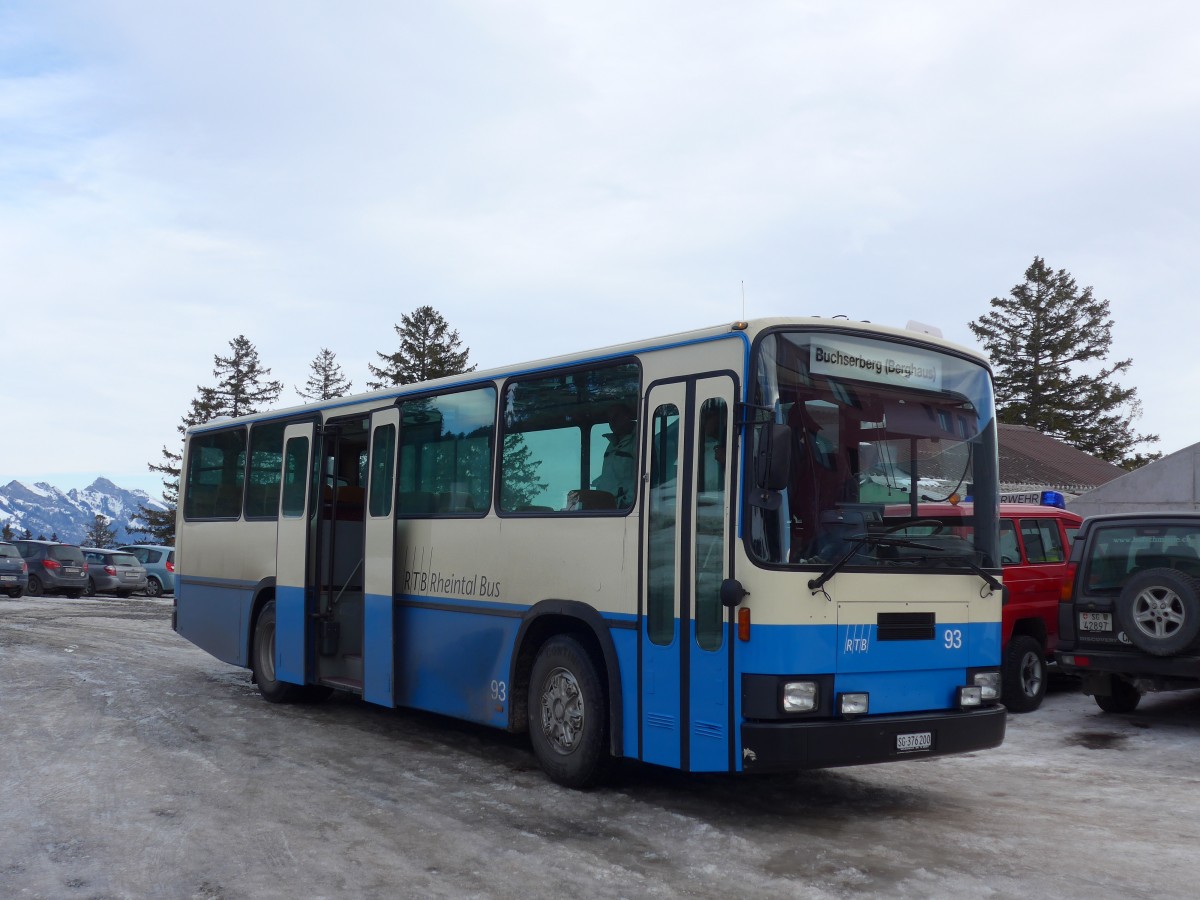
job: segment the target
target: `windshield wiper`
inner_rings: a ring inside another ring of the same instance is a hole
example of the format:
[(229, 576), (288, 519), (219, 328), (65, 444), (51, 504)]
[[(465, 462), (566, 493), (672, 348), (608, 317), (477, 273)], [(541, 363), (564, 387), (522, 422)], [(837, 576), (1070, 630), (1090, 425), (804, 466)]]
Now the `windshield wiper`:
[(938, 547), (921, 543), (905, 538), (898, 538), (890, 535), (866, 533), (849, 537), (850, 544), (847, 550), (833, 562), (816, 578), (809, 580), (808, 585), (811, 592), (817, 593), (863, 545), (883, 546), (938, 551)]
[(994, 591), (1002, 591), (1003, 587), (1002, 583), (976, 563), (970, 556), (963, 554), (954, 554), (939, 557), (940, 559), (961, 564), (977, 575)]

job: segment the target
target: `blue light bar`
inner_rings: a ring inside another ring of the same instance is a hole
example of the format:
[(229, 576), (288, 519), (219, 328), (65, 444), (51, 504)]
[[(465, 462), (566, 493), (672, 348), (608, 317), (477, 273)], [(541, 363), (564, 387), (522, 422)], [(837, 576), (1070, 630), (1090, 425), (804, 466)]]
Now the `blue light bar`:
[(1065, 499), (1062, 493), (1055, 491), (1047, 490), (1041, 492), (1041, 505), (1044, 505), (1058, 508), (1065, 509)]

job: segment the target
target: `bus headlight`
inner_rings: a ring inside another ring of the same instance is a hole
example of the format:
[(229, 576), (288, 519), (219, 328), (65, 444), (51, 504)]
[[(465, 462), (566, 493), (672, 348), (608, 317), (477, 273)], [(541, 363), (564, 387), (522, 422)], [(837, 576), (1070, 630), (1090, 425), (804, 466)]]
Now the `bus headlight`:
[(804, 712), (814, 710), (817, 706), (818, 697), (817, 684), (811, 681), (803, 681), (799, 682), (791, 682), (783, 684), (783, 695), (782, 706), (784, 712)]
[(839, 696), (839, 709), (842, 715), (846, 716), (861, 715), (865, 715), (869, 710), (869, 694), (864, 692), (862, 693), (844, 693)]
[(1001, 698), (1001, 673), (997, 671), (978, 671), (973, 674), (972, 684), (981, 688), (981, 703), (995, 703)]
[(958, 707), (962, 709), (982, 706), (982, 687), (975, 685), (970, 686), (960, 686), (958, 689)]

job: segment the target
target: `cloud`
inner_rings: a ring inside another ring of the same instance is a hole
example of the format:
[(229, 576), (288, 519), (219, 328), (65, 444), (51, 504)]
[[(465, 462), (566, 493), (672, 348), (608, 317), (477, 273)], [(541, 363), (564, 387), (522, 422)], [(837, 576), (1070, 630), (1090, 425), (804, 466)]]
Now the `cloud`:
[[(940, 324), (952, 339), (973, 343), (965, 324), (1018, 280), (1035, 253), (1113, 301), (1117, 354), (1132, 356), (1148, 429), (1162, 431), (1166, 450), (1200, 439), (1176, 413), (1178, 377), (1196, 374), (1162, 358), (1162, 319), (1178, 334), (1198, 324), (1188, 289), (1196, 282), (1197, 205), (1190, 187), (1199, 134), (1198, 12), (1181, 2), (1144, 9), (1112, 5), (747, 3), (729, 10), (684, 4), (376, 4), (265, 3), (147, 4), (114, 1), (70, 4), (9, 3), (0, 18), (0, 296), (20, 333), (41, 335), (6, 361), (5, 402), (34, 418), (39, 405), (26, 386), (42, 384), (90, 409), (112, 387), (139, 399), (127, 440), (108, 451), (6, 449), (5, 468), (81, 467), (80, 454), (111, 475), (153, 460), (230, 338), (244, 332), (285, 384), (302, 383), (311, 357), (328, 345), (359, 386), (376, 349), (390, 350), (399, 315), (427, 302), (442, 310), (481, 364), (495, 365), (741, 317), (744, 283), (747, 314), (840, 314), (900, 325), (911, 317)], [(97, 427), (74, 420), (52, 442), (70, 448)], [(49, 324), (79, 337), (47, 352)]]

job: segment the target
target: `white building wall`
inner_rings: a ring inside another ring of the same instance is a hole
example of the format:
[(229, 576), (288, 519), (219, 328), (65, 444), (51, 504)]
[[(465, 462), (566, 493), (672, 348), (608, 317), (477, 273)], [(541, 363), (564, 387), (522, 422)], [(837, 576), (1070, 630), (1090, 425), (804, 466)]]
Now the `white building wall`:
[(1166, 511), (1191, 512), (1200, 511), (1200, 444), (1194, 444), (1081, 495), (1067, 503), (1068, 509), (1084, 517), (1101, 514), (1152, 511)]

